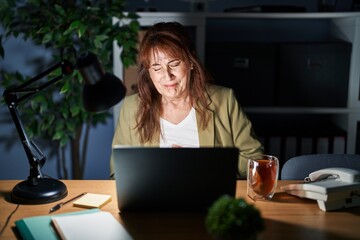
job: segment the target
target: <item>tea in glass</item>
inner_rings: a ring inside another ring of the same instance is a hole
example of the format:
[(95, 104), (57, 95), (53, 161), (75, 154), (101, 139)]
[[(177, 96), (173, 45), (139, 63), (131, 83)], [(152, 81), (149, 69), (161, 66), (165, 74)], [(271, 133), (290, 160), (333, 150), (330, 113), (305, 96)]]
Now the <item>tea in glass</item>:
[(271, 199), (274, 194), (276, 189), (279, 171), (279, 163), (278, 159), (274, 156), (268, 155), (260, 155), (249, 158), (248, 162), (247, 175), (247, 195), (254, 200), (263, 199)]

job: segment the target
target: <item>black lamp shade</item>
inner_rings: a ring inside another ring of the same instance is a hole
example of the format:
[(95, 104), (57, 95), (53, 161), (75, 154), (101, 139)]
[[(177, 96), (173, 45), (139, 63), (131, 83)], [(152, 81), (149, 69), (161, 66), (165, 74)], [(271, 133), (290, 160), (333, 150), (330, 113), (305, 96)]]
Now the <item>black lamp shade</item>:
[(126, 89), (121, 80), (111, 74), (107, 73), (102, 77), (102, 79), (95, 84), (92, 85), (86, 84), (83, 87), (83, 105), (86, 110), (92, 112), (98, 112), (106, 110), (118, 103), (126, 94)]
[(126, 93), (126, 89), (121, 80), (111, 74), (105, 72), (101, 66), (96, 55), (90, 52), (87, 52), (80, 55), (77, 62), (77, 66), (82, 76), (84, 81), (83, 94), (83, 103), (84, 107), (87, 111), (94, 112), (98, 112), (106, 110), (114, 105), (120, 101), (124, 97)]

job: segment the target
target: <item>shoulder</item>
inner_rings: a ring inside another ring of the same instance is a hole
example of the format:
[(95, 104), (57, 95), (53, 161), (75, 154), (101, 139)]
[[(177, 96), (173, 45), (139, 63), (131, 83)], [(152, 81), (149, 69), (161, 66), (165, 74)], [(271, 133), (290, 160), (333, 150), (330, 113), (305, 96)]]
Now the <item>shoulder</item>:
[(222, 101), (226, 99), (232, 98), (234, 97), (234, 93), (232, 89), (230, 88), (225, 87), (217, 85), (212, 84), (208, 84), (210, 85), (207, 85), (206, 90), (208, 95), (212, 101), (222, 100)]
[(134, 95), (129, 95), (125, 97), (120, 105), (120, 115), (124, 115), (133, 116), (136, 112), (138, 109), (140, 99), (139, 98), (138, 94), (132, 94)]
[(237, 99), (233, 90), (233, 89), (226, 87), (215, 85), (207, 85), (206, 90), (208, 95), (209, 105), (208, 104), (209, 108), (210, 109), (216, 112), (225, 112), (229, 112), (237, 110), (237, 111), (241, 111), (241, 106)]
[(124, 98), (124, 100), (123, 105), (126, 106), (131, 106), (138, 105), (140, 99), (138, 94), (131, 94), (133, 95), (129, 95)]

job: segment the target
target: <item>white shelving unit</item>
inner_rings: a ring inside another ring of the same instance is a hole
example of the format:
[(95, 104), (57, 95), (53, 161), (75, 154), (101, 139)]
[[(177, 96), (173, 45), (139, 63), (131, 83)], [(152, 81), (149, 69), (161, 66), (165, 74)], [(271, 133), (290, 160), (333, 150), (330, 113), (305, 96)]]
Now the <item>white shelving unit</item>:
[[(206, 54), (205, 49), (207, 25), (208, 21), (227, 20), (235, 21), (248, 20), (310, 20), (314, 21), (319, 20), (328, 20), (330, 28), (329, 30), (332, 36), (343, 40), (352, 44), (349, 78), (347, 97), (347, 106), (342, 108), (302, 107), (251, 107), (244, 109), (249, 113), (274, 114), (312, 114), (316, 115), (327, 114), (333, 116), (333, 122), (347, 132), (346, 147), (346, 153), (352, 154), (356, 152), (357, 133), (360, 129), (357, 129), (360, 121), (360, 102), (359, 98), (360, 86), (360, 12), (317, 13), (192, 13), (160, 12), (145, 12), (138, 13), (140, 17), (139, 21), (142, 27), (150, 26), (158, 22), (167, 21), (177, 21), (186, 26), (194, 26), (196, 30), (196, 46), (200, 59), (204, 61)], [(114, 58), (114, 73), (123, 80), (123, 70), (122, 65), (118, 58)], [(114, 50), (116, 56), (121, 50), (114, 45)], [(115, 119), (119, 115), (115, 109)], [(261, 31), (261, 29), (256, 29), (256, 31)], [(228, 36), (231, 37), (231, 32)]]

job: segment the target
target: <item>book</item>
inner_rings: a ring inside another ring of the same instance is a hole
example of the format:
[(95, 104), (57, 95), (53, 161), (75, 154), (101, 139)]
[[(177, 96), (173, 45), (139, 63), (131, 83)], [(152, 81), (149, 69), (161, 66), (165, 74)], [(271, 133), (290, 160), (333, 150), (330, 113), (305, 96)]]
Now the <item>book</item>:
[(48, 240), (57, 240), (59, 239), (53, 226), (51, 217), (56, 216), (66, 216), (85, 215), (99, 211), (101, 211), (98, 208), (92, 209), (74, 212), (54, 215), (49, 215), (37, 216), (25, 218), (15, 221), (15, 225), (21, 235), (22, 239), (27, 240), (43, 240), (41, 239)]
[(100, 208), (102, 207), (111, 201), (111, 195), (97, 194), (91, 193), (87, 193), (87, 194), (77, 200), (73, 202), (73, 206), (79, 207), (92, 208)]
[(95, 240), (101, 239), (102, 240), (111, 240), (115, 239), (128, 240), (133, 239), (126, 230), (114, 217), (110, 212), (99, 211), (88, 214), (84, 214), (64, 216), (57, 216), (52, 218), (52, 221), (61, 239), (72, 240), (85, 239), (90, 240), (94, 239)]

